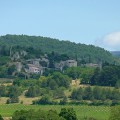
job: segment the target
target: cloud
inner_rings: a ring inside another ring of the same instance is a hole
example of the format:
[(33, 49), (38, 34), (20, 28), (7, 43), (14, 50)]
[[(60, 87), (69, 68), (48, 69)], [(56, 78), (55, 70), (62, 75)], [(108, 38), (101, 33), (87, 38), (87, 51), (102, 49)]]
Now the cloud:
[(99, 46), (104, 48), (108, 50), (117, 50), (115, 51), (120, 50), (120, 32), (114, 32), (106, 35), (101, 39), (97, 40), (96, 44)]

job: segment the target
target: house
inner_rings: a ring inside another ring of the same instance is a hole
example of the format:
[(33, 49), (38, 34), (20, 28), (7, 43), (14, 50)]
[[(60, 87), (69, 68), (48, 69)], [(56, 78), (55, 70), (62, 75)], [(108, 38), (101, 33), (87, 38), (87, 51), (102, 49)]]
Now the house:
[(30, 59), (26, 61), (28, 64), (31, 64), (37, 67), (39, 67), (40, 64), (39, 63), (40, 59)]
[(19, 60), (20, 58), (19, 52), (15, 52), (11, 57), (11, 60)]
[(25, 68), (25, 70), (27, 73), (31, 73), (38, 74), (42, 75), (44, 71), (44, 68), (40, 66), (38, 67), (34, 66), (36, 65), (31, 64), (27, 64), (27, 68)]
[(88, 67), (100, 67), (100, 65), (99, 64), (89, 63), (85, 65)]
[(32, 64), (27, 64), (28, 68), (27, 70), (26, 68), (26, 72), (31, 73), (36, 73), (36, 74), (40, 73), (40, 69), (34, 65)]
[(75, 60), (66, 60), (65, 63), (66, 66), (69, 67), (77, 67), (77, 61)]
[(22, 68), (22, 66), (21, 62), (16, 62), (16, 68), (18, 72), (21, 72)]
[(68, 60), (64, 61), (60, 61), (59, 63), (55, 63), (55, 69), (60, 70), (62, 71), (65, 66), (70, 67), (77, 67), (77, 61), (73, 60)]
[(62, 72), (64, 65), (65, 67), (65, 61), (60, 61), (59, 63), (55, 63), (55, 69), (57, 70), (61, 70)]

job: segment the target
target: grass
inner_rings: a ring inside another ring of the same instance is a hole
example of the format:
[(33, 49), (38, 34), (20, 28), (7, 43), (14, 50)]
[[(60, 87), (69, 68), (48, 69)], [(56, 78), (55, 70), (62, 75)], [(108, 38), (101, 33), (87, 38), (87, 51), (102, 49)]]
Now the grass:
[[(20, 96), (19, 97), (19, 103), (21, 103), (21, 102), (26, 105), (28, 105), (32, 104), (33, 99), (34, 100), (36, 100), (40, 99), (40, 97), (28, 98), (22, 95)], [(6, 104), (7, 99), (9, 99), (9, 97), (0, 97), (0, 105), (5, 104)]]
[(39, 110), (37, 109), (48, 110), (53, 109), (57, 111), (58, 112), (60, 112), (60, 109), (64, 107), (68, 108), (69, 107), (73, 107), (76, 112), (78, 119), (79, 120), (81, 119), (79, 118), (88, 117), (93, 117), (98, 119), (99, 120), (108, 120), (108, 119), (110, 112), (110, 107), (100, 106), (88, 106), (68, 105), (63, 106), (61, 105), (31, 105), (15, 104), (3, 104), (5, 105), (0, 105), (0, 114), (5, 117), (11, 117), (13, 113), (17, 110), (23, 110), (21, 109), (27, 110), (32, 109)]

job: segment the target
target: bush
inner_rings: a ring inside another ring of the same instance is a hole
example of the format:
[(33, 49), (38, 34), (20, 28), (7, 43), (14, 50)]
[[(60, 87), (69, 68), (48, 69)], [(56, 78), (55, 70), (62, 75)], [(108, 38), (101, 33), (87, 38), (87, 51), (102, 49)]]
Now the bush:
[(0, 114), (0, 120), (4, 120), (2, 116)]
[(77, 117), (75, 112), (73, 108), (62, 108), (59, 115), (60, 116), (64, 118), (66, 119), (64, 120), (77, 120)]
[(12, 115), (12, 120), (48, 120), (49, 117), (49, 120), (65, 120), (63, 117), (59, 116), (59, 115), (56, 111), (52, 110), (46, 111), (40, 110), (36, 111), (32, 110), (25, 111), (27, 110), (22, 110), (14, 112), (13, 117)]

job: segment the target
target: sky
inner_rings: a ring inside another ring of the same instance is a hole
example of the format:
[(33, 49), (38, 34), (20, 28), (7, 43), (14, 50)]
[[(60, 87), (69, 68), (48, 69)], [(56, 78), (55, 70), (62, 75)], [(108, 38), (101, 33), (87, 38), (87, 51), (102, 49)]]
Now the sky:
[(1, 35), (12, 34), (16, 34), (18, 35), (22, 34), (40, 36), (55, 38), (62, 40), (68, 40), (72, 42), (78, 43), (91, 44), (93, 45), (102, 47), (110, 51), (119, 51), (120, 49), (120, 0), (0, 0), (0, 37)]

